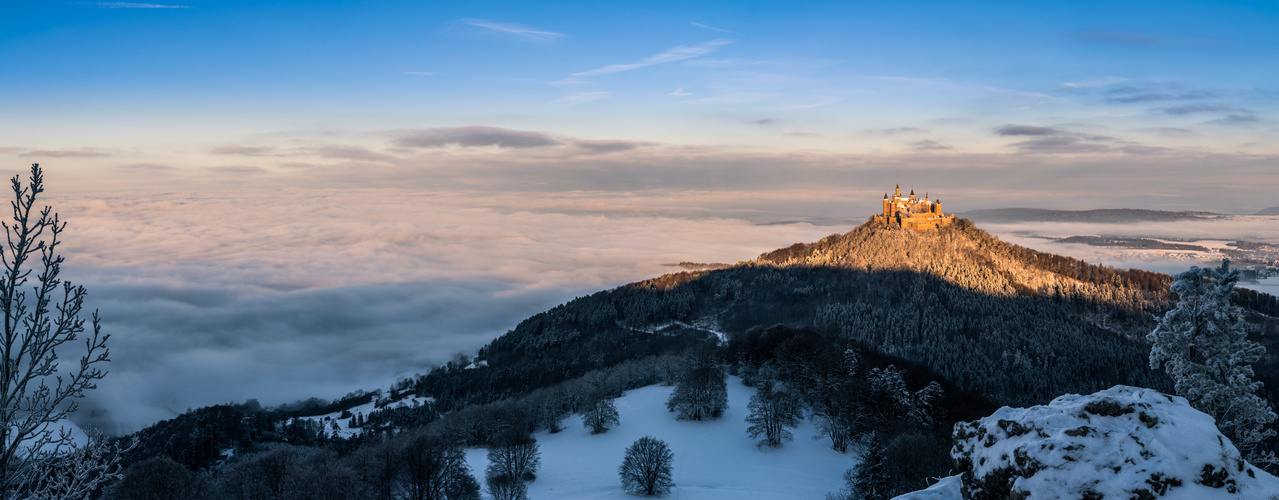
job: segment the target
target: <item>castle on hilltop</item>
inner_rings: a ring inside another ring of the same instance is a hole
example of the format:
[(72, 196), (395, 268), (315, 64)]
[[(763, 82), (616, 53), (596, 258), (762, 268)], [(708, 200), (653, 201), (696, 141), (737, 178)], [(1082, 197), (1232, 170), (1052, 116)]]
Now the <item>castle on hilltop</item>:
[(898, 184), (894, 196), (890, 198), (886, 192), (883, 200), (883, 213), (872, 216), (875, 222), (885, 226), (894, 225), (909, 229), (922, 230), (937, 227), (945, 227), (953, 223), (955, 216), (942, 213), (942, 201), (930, 201), (927, 195), (922, 199), (917, 198), (912, 188), (908, 197), (902, 197)]

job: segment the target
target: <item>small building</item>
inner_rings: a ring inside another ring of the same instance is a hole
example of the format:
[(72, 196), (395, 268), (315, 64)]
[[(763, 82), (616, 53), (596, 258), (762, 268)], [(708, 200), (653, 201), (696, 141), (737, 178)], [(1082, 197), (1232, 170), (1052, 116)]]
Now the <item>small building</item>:
[(917, 198), (913, 189), (907, 197), (903, 197), (900, 192), (900, 185), (898, 185), (892, 198), (886, 192), (883, 201), (883, 212), (873, 217), (874, 222), (887, 226), (892, 225), (915, 230), (923, 230), (936, 227), (945, 227), (953, 223), (955, 215), (943, 213), (941, 200), (931, 201), (927, 195), (922, 199)]

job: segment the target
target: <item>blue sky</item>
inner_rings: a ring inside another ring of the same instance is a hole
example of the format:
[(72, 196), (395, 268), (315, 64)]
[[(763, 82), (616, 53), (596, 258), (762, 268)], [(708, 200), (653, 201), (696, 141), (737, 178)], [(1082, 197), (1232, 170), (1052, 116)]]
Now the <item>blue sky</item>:
[[(78, 147), (97, 142), (119, 143), (121, 133), (185, 140), (215, 134), (226, 142), (246, 133), (308, 128), (360, 131), (480, 125), (543, 131), (591, 139), (620, 139), (721, 146), (762, 146), (774, 151), (816, 148), (841, 154), (925, 150), (976, 153), (1015, 153), (1017, 141), (991, 132), (1006, 124), (1054, 127), (1157, 147), (1190, 146), (1213, 152), (1274, 153), (1279, 7), (1275, 2), (1008, 2), (772, 3), (422, 2), (193, 2), (160, 4), (113, 2), (41, 2), (9, 7), (0, 25), (0, 103), (19, 126), (4, 127), (14, 146)], [(907, 139), (864, 136), (861, 131), (900, 128), (928, 129)]]
[[(1174, 209), (1246, 214), (1279, 204), (1279, 2), (409, 2), (165, 1), (151, 2), (5, 2), (0, 9), (0, 158), (11, 176), (35, 161), (46, 167), (49, 200), (68, 222), (66, 275), (90, 288), (89, 307), (100, 308), (113, 341), (111, 374), (85, 402), (127, 430), (197, 406), (256, 398), (267, 404), (370, 388), (478, 348), (525, 317), (574, 296), (675, 270), (678, 262), (739, 262), (769, 250), (843, 231), (867, 219), (893, 185), (918, 189), (955, 211), (1002, 207)], [(1274, 240), (1275, 220), (1263, 221), (1220, 238)]]

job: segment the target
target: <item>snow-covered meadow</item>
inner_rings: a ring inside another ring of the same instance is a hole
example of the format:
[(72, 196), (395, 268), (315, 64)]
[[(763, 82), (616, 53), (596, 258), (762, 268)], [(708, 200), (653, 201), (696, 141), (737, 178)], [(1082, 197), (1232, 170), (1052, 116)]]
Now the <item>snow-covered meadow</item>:
[[(820, 499), (843, 486), (842, 473), (856, 463), (854, 454), (841, 454), (831, 449), (827, 439), (811, 439), (817, 433), (810, 419), (792, 432), (796, 438), (779, 449), (759, 448), (746, 432), (747, 404), (755, 389), (741, 385), (740, 378), (730, 377), (728, 381), (728, 408), (721, 420), (707, 422), (677, 421), (664, 405), (673, 387), (651, 386), (629, 391), (615, 401), (620, 417), (620, 424), (603, 434), (591, 435), (574, 414), (566, 423), (567, 430), (554, 434), (542, 432), (535, 435), (540, 447), (542, 464), (536, 481), (529, 484), (529, 497), (533, 499), (591, 500), (636, 498), (622, 490), (617, 471), (627, 447), (642, 436), (650, 435), (667, 442), (674, 454), (673, 471), (674, 487), (665, 498), (718, 500), (755, 499)], [(486, 449), (468, 449), (467, 458), (473, 474), (482, 481), (488, 462)]]

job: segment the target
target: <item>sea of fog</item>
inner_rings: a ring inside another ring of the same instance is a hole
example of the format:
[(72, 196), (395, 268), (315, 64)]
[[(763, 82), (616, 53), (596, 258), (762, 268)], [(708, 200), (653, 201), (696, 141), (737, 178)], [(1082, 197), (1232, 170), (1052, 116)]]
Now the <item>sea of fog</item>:
[[(471, 353), (529, 316), (580, 295), (677, 270), (680, 262), (732, 263), (753, 258), (763, 252), (851, 229), (865, 217), (832, 217), (827, 203), (796, 202), (769, 194), (750, 201), (723, 193), (580, 193), (503, 195), (483, 192), (376, 189), (298, 189), (194, 195), (170, 193), (89, 195), (58, 198), (51, 201), (68, 225), (62, 250), (67, 259), (64, 277), (89, 288), (88, 307), (100, 309), (111, 350), (110, 373), (86, 399), (78, 418), (115, 433), (128, 432), (195, 407), (254, 399), (271, 406), (309, 397), (336, 398), (354, 390), (375, 388), (426, 371), (458, 353)], [(1243, 218), (1231, 220), (1132, 225), (1094, 224), (994, 224), (981, 226), (1007, 241), (1096, 263), (1174, 273), (1196, 265), (1216, 265), (1211, 256), (1173, 256), (1057, 243), (1048, 238), (1092, 234), (1184, 239), (1279, 241), (1279, 219)], [(1272, 291), (1276, 283), (1268, 279), (1258, 286)]]
[(127, 432), (200, 406), (256, 399), (268, 406), (311, 397), (336, 398), (355, 390), (384, 387), (398, 378), (425, 372), (460, 352), (471, 354), (527, 317), (578, 296), (676, 270), (681, 262), (734, 263), (795, 242), (812, 241), (852, 226), (821, 226), (808, 223), (764, 224), (703, 208), (696, 211), (662, 210), (652, 206), (678, 207), (681, 199), (610, 194), (595, 198), (577, 193), (555, 199), (404, 190), (294, 190), (225, 194), (98, 195), (55, 199), (52, 203), (68, 225), (61, 248), (67, 260), (63, 276), (89, 289), (88, 307), (101, 310), (104, 332), (110, 334), (111, 371), (87, 397), (76, 418), (115, 433)]

